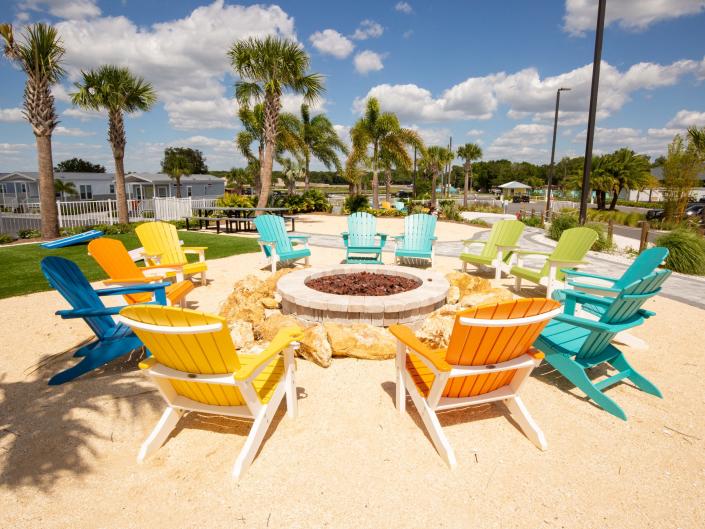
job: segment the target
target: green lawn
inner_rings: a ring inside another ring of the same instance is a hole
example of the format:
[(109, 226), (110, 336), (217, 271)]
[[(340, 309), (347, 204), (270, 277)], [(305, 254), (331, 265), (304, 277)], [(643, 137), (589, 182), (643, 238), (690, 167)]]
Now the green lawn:
[[(0, 299), (20, 295), (49, 290), (50, 286), (46, 281), (40, 269), (40, 262), (43, 257), (53, 255), (64, 257), (75, 262), (91, 281), (104, 279), (106, 275), (93, 259), (87, 254), (87, 245), (80, 245), (52, 250), (45, 249), (36, 244), (0, 247), (0, 268), (2, 268), (3, 279), (0, 283)], [(258, 251), (259, 247), (255, 239), (180, 231), (179, 236), (186, 246), (207, 246), (206, 259), (213, 259)], [(129, 250), (139, 247), (139, 242), (135, 234), (125, 234), (108, 236), (122, 241)], [(198, 255), (189, 255), (189, 260), (196, 260)]]

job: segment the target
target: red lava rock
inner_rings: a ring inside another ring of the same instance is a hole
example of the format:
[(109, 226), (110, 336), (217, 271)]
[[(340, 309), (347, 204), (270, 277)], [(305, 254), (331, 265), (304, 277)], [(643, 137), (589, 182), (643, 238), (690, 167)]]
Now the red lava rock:
[(330, 275), (307, 280), (305, 283), (308, 287), (321, 292), (340, 295), (361, 296), (382, 296), (400, 293), (415, 289), (422, 285), (420, 280), (386, 274), (381, 274), (365, 272)]

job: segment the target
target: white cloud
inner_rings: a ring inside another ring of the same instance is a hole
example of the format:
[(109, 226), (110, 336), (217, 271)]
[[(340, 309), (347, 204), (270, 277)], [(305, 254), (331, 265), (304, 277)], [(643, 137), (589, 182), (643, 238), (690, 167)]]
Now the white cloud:
[(705, 112), (692, 111), (688, 110), (680, 110), (673, 119), (668, 122), (666, 126), (669, 127), (683, 129), (693, 126), (701, 127), (705, 126)]
[(211, 99), (188, 99), (170, 100), (163, 105), (169, 116), (169, 124), (178, 130), (233, 128), (238, 126), (237, 114), (239, 106), (234, 98), (229, 99), (225, 97), (215, 97)]
[(107, 112), (101, 111), (87, 110), (75, 107), (66, 109), (62, 112), (62, 116), (74, 118), (79, 120), (83, 122), (93, 119), (107, 119)]
[(378, 71), (383, 69), (382, 55), (369, 50), (365, 50), (355, 55), (354, 64), (357, 73), (366, 74), (372, 71)]
[(365, 40), (369, 38), (376, 38), (381, 36), (384, 32), (384, 28), (378, 23), (372, 20), (366, 19), (361, 22), (359, 26), (355, 31), (351, 38), (357, 40)]
[(41, 12), (46, 12), (58, 18), (67, 19), (80, 19), (96, 17), (101, 14), (101, 10), (97, 5), (95, 0), (24, 0), (18, 4), (18, 8)]
[(404, 1), (399, 1), (395, 6), (395, 10), (402, 13), (406, 14), (410, 14), (413, 13), (413, 9), (411, 5), (408, 3)]
[(0, 122), (20, 122), (25, 119), (22, 113), (22, 109), (18, 107), (16, 108), (8, 108), (4, 109), (0, 108)]
[(321, 53), (331, 55), (339, 59), (345, 58), (351, 54), (354, 48), (354, 44), (349, 39), (332, 29), (324, 29), (326, 30), (316, 32), (311, 35), (309, 39), (313, 46)]
[(412, 30), (406, 30), (402, 35), (404, 39), (408, 39), (413, 35), (414, 31)]
[(548, 152), (548, 146), (551, 139), (552, 126), (533, 123), (527, 124), (520, 124), (496, 138), (485, 150), (485, 157), (489, 159), (508, 159), (514, 161), (530, 161), (536, 163), (545, 162)]
[(78, 137), (83, 137), (92, 136), (96, 133), (89, 131), (85, 131), (81, 129), (75, 128), (69, 128), (62, 126), (57, 126), (54, 132), (56, 135), (60, 135)]
[[(211, 4), (197, 8), (186, 17), (145, 27), (137, 25), (125, 17), (101, 17), (90, 20), (73, 20), (61, 22), (56, 25), (66, 48), (65, 64), (71, 80), (80, 79), (80, 69), (94, 68), (106, 63), (129, 66), (134, 73), (143, 77), (155, 86), (160, 102), (164, 103), (172, 125), (180, 129), (201, 128), (210, 121), (229, 127), (235, 120), (234, 114), (222, 115), (234, 107), (229, 102), (232, 91), (231, 68), (226, 53), (235, 40), (275, 34), (295, 41), (294, 20), (279, 7), (225, 5), (223, 0), (217, 0)], [(200, 108), (202, 112), (196, 120), (193, 108)]]
[(448, 145), (449, 139), (452, 133), (449, 128), (422, 128), (416, 125), (411, 125), (410, 129), (417, 131), (427, 146), (437, 145), (446, 146)]
[(485, 131), (478, 129), (472, 129), (468, 131), (467, 131), (466, 135), (468, 136), (475, 137), (480, 136), (485, 133), (483, 132)]
[(20, 144), (4, 143), (0, 143), (0, 154), (7, 155), (20, 154), (25, 151), (33, 147), (32, 145), (28, 144)]
[(68, 90), (64, 85), (60, 84), (52, 85), (51, 92), (56, 100), (69, 103), (71, 102), (71, 98)]
[[(605, 25), (616, 23), (622, 28), (630, 30), (642, 30), (659, 21), (700, 13), (705, 9), (705, 1), (699, 0), (622, 0), (609, 2), (605, 15)], [(587, 30), (594, 30), (597, 17), (597, 3), (593, 0), (566, 0), (565, 4), (564, 25), (564, 30), (573, 35), (584, 35)]]
[[(283, 95), (281, 100), (282, 104), (282, 109), (283, 111), (292, 113), (298, 116), (300, 113), (301, 106), (304, 100), (303, 95), (287, 93)], [(327, 100), (321, 96), (314, 104), (309, 104), (309, 110), (312, 115), (318, 114), (325, 111)]]

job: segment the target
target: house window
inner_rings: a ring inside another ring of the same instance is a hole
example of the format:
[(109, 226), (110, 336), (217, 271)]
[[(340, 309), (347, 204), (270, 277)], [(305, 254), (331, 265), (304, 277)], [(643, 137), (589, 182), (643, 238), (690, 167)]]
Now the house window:
[(193, 196), (192, 191), (192, 186), (187, 186), (187, 197), (191, 197)]
[(157, 186), (157, 193), (158, 197), (163, 198), (168, 196), (168, 190), (167, 186)]
[(110, 184), (109, 187), (109, 194), (114, 195), (115, 193), (115, 184)]
[(5, 185), (6, 184), (0, 184), (0, 193), (4, 193), (3, 194), (7, 193), (7, 191)]
[(83, 184), (79, 186), (80, 196), (81, 200), (91, 200), (93, 196), (92, 193), (92, 186), (90, 185), (83, 185)]

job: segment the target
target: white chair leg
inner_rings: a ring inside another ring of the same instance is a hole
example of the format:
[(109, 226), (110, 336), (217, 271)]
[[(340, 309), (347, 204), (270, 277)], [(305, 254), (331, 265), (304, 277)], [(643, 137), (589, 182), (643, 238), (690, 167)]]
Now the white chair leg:
[(159, 449), (164, 443), (177, 424), (183, 413), (182, 411), (169, 406), (164, 412), (157, 424), (150, 434), (141, 446), (137, 459), (140, 463)]
[(515, 276), (515, 290), (520, 290), (521, 288), (522, 279), (518, 276), (519, 275)]
[(404, 374), (406, 355), (406, 347), (400, 342), (398, 342), (397, 349), (397, 353), (395, 367), (395, 381), (396, 385), (395, 392), (395, 401), (396, 407), (400, 414), (404, 414), (406, 407), (406, 394), (404, 378), (403, 372)]
[(503, 259), (503, 252), (499, 249), (496, 256), (495, 265), (495, 279), (497, 280), (501, 279), (501, 275), (502, 269), (501, 270)]
[(286, 397), (287, 415), (294, 420), (298, 414), (298, 405), (296, 391), (295, 372), (294, 353), (293, 349), (285, 351), (285, 364), (286, 370), (284, 383), (286, 388)]
[(435, 412), (417, 391), (409, 392), (423, 422), (432, 441), (434, 446), (443, 460), (447, 463), (450, 468), (454, 468), (456, 464), (456, 460), (454, 452), (448, 440), (443, 431)]
[(304, 258), (304, 262), (305, 266), (309, 266), (309, 256), (307, 256)]
[(276, 271), (277, 259), (276, 259), (274, 254), (272, 254), (270, 258), (271, 262), (271, 272), (273, 275)]
[(523, 402), (519, 396), (512, 397), (503, 401), (513, 417), (524, 433), (536, 446), (542, 450), (547, 450), (547, 443), (543, 433), (526, 408)]
[(463, 261), (462, 264), (462, 270), (463, 272), (467, 272), (467, 262)]
[(206, 277), (206, 273), (204, 270), (200, 275), (201, 280), (200, 281), (202, 286), (205, 286), (207, 283)]
[(251, 464), (257, 452), (269, 426), (272, 418), (269, 411), (275, 402), (271, 401), (267, 405), (263, 405), (257, 414), (244, 446), (239, 454), (232, 471), (233, 478), (237, 480)]

